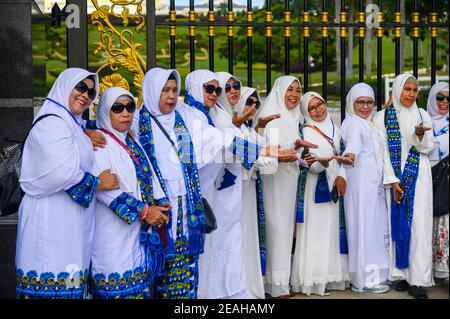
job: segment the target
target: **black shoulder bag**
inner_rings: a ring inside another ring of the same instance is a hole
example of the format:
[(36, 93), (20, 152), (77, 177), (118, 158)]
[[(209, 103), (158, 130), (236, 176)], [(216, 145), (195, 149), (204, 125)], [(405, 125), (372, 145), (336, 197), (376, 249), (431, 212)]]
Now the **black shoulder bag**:
[(439, 162), (439, 163), (432, 167), (433, 193), (433, 216), (436, 217), (442, 216), (449, 213), (449, 156), (447, 156)]
[(4, 216), (16, 213), (17, 212), (24, 194), (20, 187), (19, 180), (22, 158), (22, 154), (25, 143), (32, 128), (41, 120), (49, 116), (59, 116), (55, 114), (44, 114), (35, 120), (27, 134), (23, 142), (9, 140), (5, 137), (5, 141), (17, 143), (3, 148), (0, 152), (0, 216)]
[[(208, 202), (207, 199), (202, 196), (203, 207), (204, 209), (205, 214), (206, 232), (208, 234), (212, 232), (217, 229), (217, 223), (216, 218), (212, 209), (212, 208)], [(153, 114), (149, 113), (151, 117), (160, 129), (171, 144), (176, 154), (178, 154), (178, 151), (173, 140), (172, 140), (167, 132)]]

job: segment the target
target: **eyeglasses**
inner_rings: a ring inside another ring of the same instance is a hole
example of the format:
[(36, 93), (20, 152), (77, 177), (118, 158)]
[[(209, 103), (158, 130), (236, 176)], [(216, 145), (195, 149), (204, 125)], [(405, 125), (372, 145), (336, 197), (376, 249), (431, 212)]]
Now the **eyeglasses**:
[(373, 100), (359, 100), (355, 101), (355, 102), (358, 107), (362, 107), (366, 105), (369, 107), (373, 107), (375, 103)]
[(308, 112), (315, 112), (315, 113), (319, 112), (319, 109), (321, 109), (325, 107), (325, 103), (322, 101), (321, 101), (316, 105), (312, 105), (308, 106)]
[(217, 96), (220, 96), (222, 92), (222, 88), (221, 87), (217, 87), (211, 84), (203, 84), (203, 88), (205, 89), (206, 93), (210, 94), (214, 94), (212, 93), (215, 92)]
[(96, 90), (93, 88), (89, 88), (88, 86), (85, 82), (81, 81), (75, 86), (75, 89), (79, 92), (83, 94), (83, 93), (87, 92), (89, 98), (92, 100), (95, 98), (96, 94)]
[(241, 83), (238, 81), (234, 81), (231, 85), (227, 83), (226, 85), (225, 83), (225, 92), (228, 93), (231, 89), (232, 87), (235, 90), (239, 90), (241, 87)]
[(118, 102), (114, 103), (111, 108), (111, 111), (116, 114), (120, 114), (121, 113), (126, 109), (128, 113), (134, 113), (136, 108), (136, 104), (132, 101), (127, 104), (126, 105)]
[(445, 100), (444, 99), (448, 100), (446, 101), (449, 102), (449, 95), (445, 95), (439, 92), (439, 93), (436, 94), (436, 100), (441, 102)]
[(260, 107), (261, 103), (259, 100), (256, 100), (250, 97), (246, 100), (245, 105), (248, 106), (253, 106), (251, 105), (256, 104), (255, 108), (258, 109)]

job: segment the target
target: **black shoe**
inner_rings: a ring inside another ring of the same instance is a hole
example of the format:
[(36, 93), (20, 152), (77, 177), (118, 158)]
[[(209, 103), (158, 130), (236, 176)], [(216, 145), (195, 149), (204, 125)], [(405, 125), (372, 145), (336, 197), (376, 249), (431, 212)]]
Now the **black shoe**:
[(405, 280), (400, 280), (402, 281), (398, 282), (395, 288), (396, 291), (403, 292), (408, 291), (410, 287), (409, 283)]
[(428, 296), (424, 288), (419, 286), (410, 286), (410, 287), (408, 290), (409, 294), (415, 298), (416, 299), (428, 299)]

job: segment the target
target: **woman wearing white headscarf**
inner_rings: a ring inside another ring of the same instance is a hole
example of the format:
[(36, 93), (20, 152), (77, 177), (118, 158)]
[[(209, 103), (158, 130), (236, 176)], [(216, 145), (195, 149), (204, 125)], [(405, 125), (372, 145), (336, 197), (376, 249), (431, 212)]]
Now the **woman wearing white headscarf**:
[[(177, 105), (181, 82), (178, 72), (172, 69), (153, 68), (146, 73), (143, 82), (143, 98), (144, 104), (139, 113), (137, 133), (139, 140), (151, 162), (156, 174), (162, 177), (161, 185), (168, 195), (172, 207), (170, 220), (166, 227), (169, 243), (166, 248), (166, 261), (163, 271), (156, 281), (155, 297), (167, 299), (184, 298), (197, 298), (198, 276), (198, 257), (204, 252), (205, 226), (204, 212), (199, 174), (199, 169), (206, 169), (216, 156), (221, 154), (223, 147), (222, 134), (216, 129), (207, 125), (201, 125), (198, 114), (194, 114), (189, 106)], [(169, 242), (172, 237), (175, 245)], [(211, 170), (210, 174), (214, 175), (214, 170)]]
[[(434, 166), (441, 160), (449, 156), (449, 84), (445, 82), (439, 82), (432, 86), (428, 98), (427, 111), (431, 117), (433, 125), (433, 132), (437, 142), (437, 146), (429, 156), (431, 165)], [(434, 277), (439, 278), (446, 278), (449, 276), (448, 255), (449, 229), (449, 214), (447, 209), (447, 213), (441, 216), (437, 216), (433, 218), (434, 222), (433, 239), (433, 264)]]
[(117, 188), (116, 176), (108, 172), (103, 172), (97, 177), (91, 174), (94, 160), (93, 148), (89, 138), (85, 135), (81, 119), (82, 114), (96, 98), (98, 89), (98, 76), (81, 68), (69, 68), (61, 73), (55, 82), (36, 118), (49, 114), (53, 115), (42, 119), (31, 130), (24, 147), (20, 180), (21, 187), (25, 194), (19, 209), (16, 258), (17, 297), (22, 298), (82, 298), (85, 292), (91, 255), (91, 247), (94, 231), (95, 205), (94, 190), (105, 190)]
[[(243, 240), (244, 262), (245, 267), (247, 296), (250, 298), (261, 299), (265, 298), (264, 284), (263, 277), (265, 273), (266, 263), (266, 250), (265, 219), (262, 184), (262, 178), (258, 169), (272, 165), (276, 165), (277, 160), (261, 156), (250, 171), (242, 168), (243, 189), (242, 196), (242, 208), (241, 223)], [(242, 87), (240, 100), (236, 106), (237, 116), (242, 116), (247, 108), (252, 107), (257, 108), (254, 116), (243, 123), (240, 130), (247, 131), (246, 135), (251, 135), (255, 129), (256, 123), (252, 119), (258, 115), (262, 108), (258, 91), (254, 88), (246, 87)]]
[[(136, 107), (134, 98), (130, 92), (122, 88), (112, 87), (103, 92), (97, 111), (97, 125), (107, 142), (106, 147), (96, 151), (93, 173), (100, 172), (106, 169), (110, 169), (116, 173), (119, 179), (119, 189), (112, 191), (97, 193), (96, 222), (92, 253), (91, 270), (91, 292), (94, 298), (144, 298), (144, 292), (152, 282), (153, 278), (159, 273), (164, 262), (164, 248), (158, 233), (157, 227), (170, 219), (163, 213), (169, 209), (168, 200), (162, 189), (149, 161), (141, 145), (128, 134)], [(143, 239), (149, 236), (149, 240), (140, 242), (140, 235)], [(152, 247), (145, 249), (150, 243)]]
[(383, 182), (383, 170), (384, 150), (383, 143), (377, 135), (371, 122), (373, 112), (375, 96), (372, 88), (364, 83), (358, 83), (353, 86), (347, 94), (346, 117), (342, 124), (342, 137), (345, 144), (344, 159), (344, 166), (346, 173), (347, 186), (344, 198), (345, 212), (345, 220), (347, 228), (349, 261), (349, 271), (353, 290), (360, 292), (382, 293), (389, 290), (389, 286), (381, 284), (387, 280), (389, 269), (389, 260), (388, 217)]
[[(206, 236), (205, 245), (205, 253), (199, 258), (199, 271), (200, 271), (198, 296), (205, 299), (230, 298), (246, 298), (244, 259), (242, 247), (241, 213), (242, 209), (242, 165), (232, 160), (232, 153), (227, 152), (229, 160), (225, 160), (226, 164), (218, 163), (221, 167), (213, 185), (206, 187), (205, 176), (200, 172), (203, 195), (208, 201), (216, 214), (218, 229)], [(185, 102), (202, 112), (208, 119), (209, 123), (219, 129), (226, 135), (235, 135), (242, 136), (238, 128), (233, 125), (230, 113), (223, 107), (217, 104), (217, 99), (226, 94), (217, 94), (217, 90), (209, 93), (208, 86), (220, 87), (217, 77), (213, 72), (206, 70), (197, 70), (188, 74), (186, 78), (186, 93)], [(247, 169), (253, 166), (253, 162), (247, 164)]]
[(433, 286), (432, 267), (432, 181), (430, 163), (427, 155), (431, 153), (435, 146), (435, 139), (431, 130), (432, 124), (431, 118), (425, 110), (420, 110), (416, 103), (418, 91), (418, 81), (412, 75), (402, 74), (395, 78), (392, 89), (392, 98), (393, 104), (378, 112), (374, 117), (374, 125), (378, 134), (382, 139), (386, 150), (384, 162), (384, 184), (391, 187), (388, 197), (388, 208), (390, 219), (390, 268), (389, 281), (400, 280), (395, 289), (399, 291), (407, 291), (416, 298), (422, 299), (427, 298), (426, 291), (421, 287)]
[[(265, 292), (274, 297), (289, 297), (290, 292), (289, 285), (291, 266), (291, 256), (295, 218), (295, 208), (297, 192), (297, 183), (299, 175), (299, 167), (295, 159), (291, 162), (279, 162), (277, 166), (261, 172), (262, 176), (266, 230), (266, 242), (267, 248), (265, 283)], [(276, 80), (270, 93), (265, 101), (261, 111), (254, 120), (255, 121), (264, 116), (274, 114), (280, 114), (280, 118), (275, 119), (266, 125), (264, 132), (268, 145), (280, 145), (281, 150), (289, 149), (295, 147), (296, 140), (300, 139), (299, 126), (303, 121), (299, 108), (301, 93), (300, 81), (294, 76), (282, 76)]]
[(333, 202), (331, 194), (335, 185), (340, 198), (345, 192), (345, 172), (338, 162), (330, 159), (340, 153), (340, 142), (341, 136), (340, 131), (331, 118), (327, 109), (326, 102), (317, 92), (306, 92), (302, 98), (300, 108), (306, 123), (303, 129), (304, 138), (312, 143), (316, 144), (319, 148), (310, 152), (319, 160), (310, 166), (307, 175), (304, 196), (304, 219), (301, 223), (297, 223), (296, 236), (296, 243), (292, 268), (291, 283), (293, 291), (308, 294), (317, 294), (322, 296), (327, 294), (326, 290), (344, 290), (349, 279), (348, 270), (348, 257), (346, 253), (345, 228), (343, 224), (339, 203)]

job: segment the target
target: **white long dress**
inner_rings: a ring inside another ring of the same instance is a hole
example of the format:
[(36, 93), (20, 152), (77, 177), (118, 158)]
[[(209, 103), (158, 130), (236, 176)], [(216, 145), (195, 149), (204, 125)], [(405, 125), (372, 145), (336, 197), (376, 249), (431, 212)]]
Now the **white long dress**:
[[(41, 120), (31, 131), (24, 148), (20, 184), (25, 193), (19, 209), (16, 256), (17, 294), (32, 298), (81, 298), (85, 295), (94, 229), (95, 213), (95, 202), (94, 190), (98, 182), (97, 178), (90, 174), (94, 160), (94, 156), (90, 140), (68, 112), (56, 104), (47, 100), (37, 116), (52, 113), (60, 117), (50, 116)], [(72, 68), (64, 71), (58, 78), (48, 96), (67, 108), (70, 93), (78, 82), (93, 74), (79, 68)], [(80, 123), (81, 115), (75, 118)]]
[[(433, 223), (432, 180), (430, 163), (427, 155), (432, 152), (435, 146), (435, 141), (432, 131), (427, 131), (423, 137), (422, 142), (416, 137), (414, 126), (422, 122), (432, 128), (431, 118), (424, 110), (419, 110), (416, 105), (407, 108), (400, 105), (396, 109), (401, 135), (401, 169), (403, 171), (410, 147), (414, 145), (420, 154), (420, 158), (419, 171), (416, 183), (416, 190), (414, 200), (413, 217), (411, 229), (411, 235), (409, 261), (409, 268), (405, 269), (398, 269), (395, 265), (395, 243), (390, 240), (390, 269), (389, 280), (406, 280), (410, 285), (425, 286), (433, 286), (432, 269), (432, 235)], [(387, 135), (384, 123), (384, 118), (385, 110), (381, 110), (374, 117), (374, 125), (379, 135), (385, 142), (384, 146), (387, 151)], [(384, 183), (386, 186), (399, 181), (396, 177), (391, 164), (388, 151), (386, 152), (384, 172)], [(389, 216), (391, 215), (390, 196), (390, 188), (386, 193)], [(396, 90), (401, 92), (403, 86)], [(393, 92), (394, 104), (396, 97)], [(419, 116), (419, 111), (421, 112), (422, 117)]]
[[(266, 246), (267, 250), (266, 263), (266, 274), (264, 278), (265, 292), (274, 297), (289, 295), (290, 291), (289, 283), (291, 271), (291, 259), (295, 220), (295, 210), (299, 169), (297, 162), (280, 162), (260, 170), (262, 176), (266, 225)], [(280, 150), (292, 149), (296, 140), (300, 139), (299, 130), (299, 123), (303, 122), (298, 106), (288, 111), (284, 100), (287, 90), (293, 81), (299, 80), (292, 76), (282, 76), (276, 80), (273, 87), (262, 108), (260, 117), (272, 114), (281, 114), (280, 118), (273, 120), (267, 124), (264, 130), (264, 135), (269, 146), (280, 145)]]
[[(315, 192), (318, 176), (326, 168), (316, 161), (310, 167), (308, 172), (304, 198), (304, 223), (297, 223), (295, 250), (293, 260), (291, 280), (292, 290), (296, 292), (301, 292), (308, 295), (312, 294), (324, 295), (326, 289), (345, 289), (345, 281), (349, 281), (348, 266), (348, 256), (340, 253), (339, 226), (339, 203), (314, 203)], [(315, 156), (328, 157), (333, 155), (333, 149), (327, 141), (313, 129), (305, 127), (303, 131), (304, 139), (320, 147), (309, 151)], [(345, 173), (336, 161), (331, 161), (326, 171), (327, 179), (330, 191), (337, 176), (345, 177)], [(340, 131), (336, 128), (334, 139), (335, 146), (339, 149), (340, 145)], [(325, 133), (331, 136), (330, 132)]]
[(344, 198), (345, 212), (349, 253), (349, 271), (352, 283), (358, 290), (382, 283), (387, 280), (389, 268), (389, 250), (388, 217), (383, 182), (383, 169), (384, 149), (382, 144), (378, 139), (375, 132), (370, 130), (364, 120), (354, 115), (346, 117), (342, 126), (342, 134), (346, 147), (344, 154), (351, 153), (355, 155), (354, 165), (344, 165), (347, 183), (346, 191)]
[[(116, 174), (119, 182), (119, 189), (108, 191), (99, 191), (96, 196), (98, 200), (95, 215), (95, 231), (92, 250), (91, 269), (91, 292), (94, 298), (141, 298), (155, 274), (150, 272), (154, 269), (147, 269), (145, 246), (140, 243), (141, 222), (139, 215), (145, 203), (150, 203), (151, 199), (160, 200), (166, 197), (149, 161), (138, 142), (131, 140), (127, 134), (116, 131), (111, 125), (110, 110), (114, 102), (121, 96), (133, 97), (129, 92), (121, 88), (111, 88), (103, 92), (97, 111), (97, 126), (110, 132), (131, 149), (135, 150), (136, 157), (145, 171), (149, 174), (151, 185), (146, 183), (146, 179), (142, 177), (143, 170), (136, 169), (136, 165), (125, 149), (109, 135), (103, 133), (107, 143), (105, 148), (99, 149), (95, 152), (95, 163), (93, 169), (93, 174), (99, 174), (104, 170), (109, 169)], [(150, 186), (152, 198), (147, 198), (142, 195), (142, 184)]]

